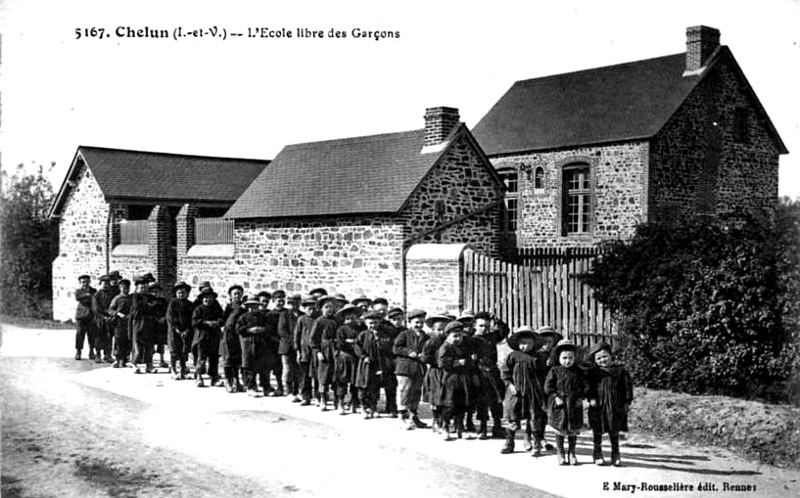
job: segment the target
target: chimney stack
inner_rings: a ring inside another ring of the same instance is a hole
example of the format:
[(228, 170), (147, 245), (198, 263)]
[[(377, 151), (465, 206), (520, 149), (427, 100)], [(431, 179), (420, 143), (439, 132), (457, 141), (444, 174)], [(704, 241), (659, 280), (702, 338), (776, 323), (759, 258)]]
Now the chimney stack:
[(720, 31), (714, 28), (702, 26), (694, 26), (686, 28), (686, 69), (684, 74), (697, 74), (706, 64), (709, 58), (720, 45), (719, 41), (720, 37)]
[(450, 133), (460, 122), (459, 109), (447, 107), (435, 107), (433, 108), (427, 108), (425, 114), (425, 134), (423, 148), (441, 145), (446, 140)]

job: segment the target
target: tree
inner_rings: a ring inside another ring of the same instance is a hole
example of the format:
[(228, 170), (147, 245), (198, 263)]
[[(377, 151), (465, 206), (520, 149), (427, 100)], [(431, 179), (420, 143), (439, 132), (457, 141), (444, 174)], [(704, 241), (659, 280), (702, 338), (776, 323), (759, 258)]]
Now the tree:
[(12, 176), (2, 171), (2, 191), (0, 195), (0, 236), (2, 240), (2, 251), (0, 255), (0, 308), (3, 314), (34, 317), (50, 317), (52, 313), (52, 277), (51, 264), (58, 252), (57, 225), (48, 219), (48, 212), (54, 196), (52, 186), (44, 174), (43, 167), (39, 166), (35, 174), (26, 174), (24, 165), (20, 164)]
[(618, 317), (622, 336), (620, 354), (639, 383), (651, 387), (694, 393), (725, 394), (745, 397), (786, 398), (786, 385), (791, 376), (797, 320), (798, 274), (798, 240), (800, 221), (798, 206), (782, 203), (773, 222), (751, 218), (742, 223), (701, 220), (682, 226), (651, 224), (640, 226), (630, 243), (613, 243), (586, 278), (600, 301), (611, 307)]

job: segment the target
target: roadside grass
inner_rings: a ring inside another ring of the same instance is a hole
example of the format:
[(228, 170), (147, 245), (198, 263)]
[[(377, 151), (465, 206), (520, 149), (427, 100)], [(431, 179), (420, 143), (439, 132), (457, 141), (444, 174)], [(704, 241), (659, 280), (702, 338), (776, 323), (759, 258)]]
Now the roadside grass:
[(74, 329), (75, 325), (70, 322), (61, 322), (47, 319), (28, 317), (21, 317), (2, 314), (0, 316), (0, 324), (4, 324), (13, 325), (25, 328), (40, 329)]

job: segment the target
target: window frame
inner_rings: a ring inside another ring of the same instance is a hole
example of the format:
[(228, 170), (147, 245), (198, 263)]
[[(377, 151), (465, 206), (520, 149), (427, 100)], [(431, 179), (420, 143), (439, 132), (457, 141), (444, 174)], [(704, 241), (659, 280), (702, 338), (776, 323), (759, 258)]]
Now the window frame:
[[(594, 236), (596, 203), (595, 198), (597, 185), (596, 178), (596, 167), (592, 158), (572, 158), (561, 163), (558, 168), (559, 182), (559, 198), (557, 224), (556, 230), (562, 237), (575, 238), (590, 238)], [(570, 195), (580, 195), (583, 199), (580, 204), (578, 216), (585, 216), (585, 221), (579, 221), (583, 230), (579, 231), (570, 231)], [(577, 189), (579, 193), (571, 194), (568, 183), (572, 173), (577, 170), (584, 170), (586, 187)]]
[[(502, 223), (503, 232), (511, 234), (516, 234), (520, 225), (520, 208), (520, 198), (519, 189), (520, 185), (518, 168), (510, 167), (506, 167), (497, 170), (497, 173), (503, 182), (505, 188), (504, 199), (504, 213)], [(515, 186), (514, 190), (509, 189), (511, 179)], [(510, 205), (513, 201), (515, 207), (512, 210)]]

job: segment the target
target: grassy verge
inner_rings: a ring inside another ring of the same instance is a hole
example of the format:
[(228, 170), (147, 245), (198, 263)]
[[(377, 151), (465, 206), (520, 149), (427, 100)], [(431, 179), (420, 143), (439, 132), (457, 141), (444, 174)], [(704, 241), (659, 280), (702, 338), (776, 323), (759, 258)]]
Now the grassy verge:
[(61, 322), (45, 319), (4, 315), (0, 315), (0, 323), (5, 324), (28, 328), (39, 329), (74, 329), (74, 324), (66, 322)]
[(774, 405), (719, 396), (699, 396), (637, 388), (630, 416), (631, 431), (671, 437), (691, 443), (726, 447), (742, 455), (754, 458), (763, 463), (786, 467), (800, 468), (800, 408), (784, 405)]

